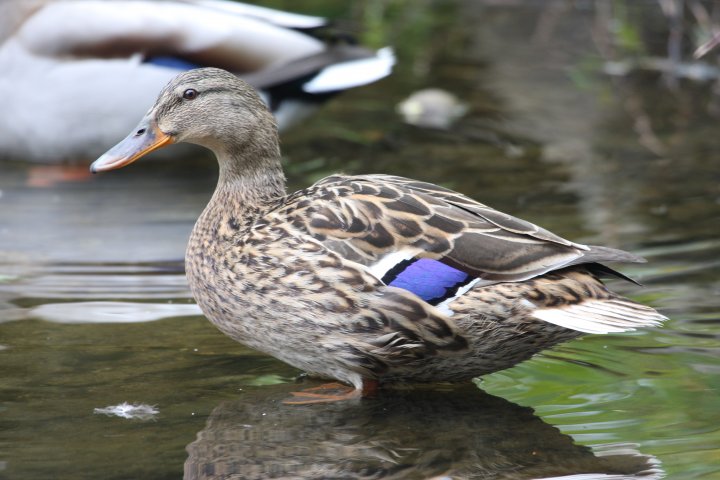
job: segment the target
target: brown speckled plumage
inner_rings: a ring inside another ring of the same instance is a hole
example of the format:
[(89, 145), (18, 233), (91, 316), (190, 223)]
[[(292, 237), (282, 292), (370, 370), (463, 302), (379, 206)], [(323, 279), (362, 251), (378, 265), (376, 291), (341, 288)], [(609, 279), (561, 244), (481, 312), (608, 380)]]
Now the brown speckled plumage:
[[(270, 354), (312, 374), (333, 378), (361, 388), (364, 379), (391, 381), (461, 381), (512, 366), (553, 345), (588, 332), (620, 331), (659, 323), (664, 318), (654, 310), (608, 292), (596, 273), (610, 270), (597, 262), (642, 260), (624, 251), (572, 243), (528, 222), (497, 211), (460, 194), (431, 184), (387, 175), (331, 176), (295, 194), (286, 195), (276, 131), (271, 115), (250, 88), (230, 74), (216, 69), (203, 69), (180, 75), (165, 88), (143, 122), (175, 141), (194, 142), (214, 150), (221, 168), (217, 189), (193, 230), (186, 254), (187, 275), (195, 298), (210, 321), (233, 339)], [(433, 306), (410, 291), (383, 283), (383, 276), (399, 257), (435, 259), (475, 279), (465, 292)], [(99, 171), (127, 164), (145, 151), (119, 165), (117, 155), (99, 159), (94, 168)], [(182, 99), (188, 88), (198, 91), (196, 99)]]

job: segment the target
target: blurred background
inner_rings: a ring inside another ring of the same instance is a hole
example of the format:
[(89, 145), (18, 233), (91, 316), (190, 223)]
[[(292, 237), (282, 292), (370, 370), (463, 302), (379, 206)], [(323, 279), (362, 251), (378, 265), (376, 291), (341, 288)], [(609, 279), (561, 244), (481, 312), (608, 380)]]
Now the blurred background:
[[(138, 2), (123, 15), (87, 17), (96, 1), (41, 18), (45, 3), (5, 0), (0, 11), (0, 86), (4, 96), (0, 113), (0, 478), (484, 478), (600, 478), (717, 478), (720, 474), (720, 268), (720, 67), (713, 39), (720, 30), (720, 4), (697, 0), (474, 0), (264, 1), (257, 4), (309, 17), (262, 21), (289, 32), (284, 41), (247, 25), (229, 32), (253, 32), (236, 38), (250, 53), (242, 73), (264, 90), (272, 107), (303, 113), (280, 136), (291, 191), (332, 173), (385, 173), (413, 177), (446, 186), (575, 241), (622, 248), (647, 257), (649, 263), (618, 268), (644, 285), (612, 283), (613, 290), (653, 306), (671, 319), (663, 328), (618, 335), (591, 336), (566, 344), (512, 369), (484, 377), (471, 389), (426, 389), (347, 406), (287, 408), (277, 403), (296, 386), (298, 370), (232, 342), (214, 329), (193, 304), (185, 283), (182, 260), (188, 233), (213, 190), (217, 167), (205, 151), (173, 149), (111, 174), (88, 176), (89, 161), (126, 135), (148, 107), (168, 74), (209, 59), (191, 47), (219, 32), (218, 15), (239, 16), (214, 4), (210, 27), (202, 28), (203, 15), (154, 10), (173, 2)], [(356, 80), (323, 88), (309, 82), (326, 67), (360, 59), (375, 60), (339, 77)], [(154, 68), (148, 84), (136, 72)], [(131, 64), (137, 83), (121, 74)], [(121, 407), (124, 402), (145, 407), (139, 411)], [(151, 36), (152, 49), (138, 41)]]

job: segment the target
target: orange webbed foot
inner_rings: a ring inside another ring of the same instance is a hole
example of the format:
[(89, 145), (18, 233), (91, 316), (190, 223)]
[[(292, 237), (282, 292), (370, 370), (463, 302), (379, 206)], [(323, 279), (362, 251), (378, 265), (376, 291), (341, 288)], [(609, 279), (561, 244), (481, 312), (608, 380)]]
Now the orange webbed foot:
[(303, 405), (321, 403), (326, 403), (356, 399), (373, 395), (377, 390), (377, 381), (369, 381), (367, 380), (363, 382), (363, 389), (356, 389), (350, 386), (335, 382), (321, 385), (316, 387), (309, 388), (298, 392), (291, 392), (293, 398), (283, 401), (284, 404), (291, 405)]
[(26, 186), (37, 188), (48, 188), (62, 183), (86, 181), (93, 177), (86, 165), (42, 165), (30, 168), (28, 174), (26, 181)]

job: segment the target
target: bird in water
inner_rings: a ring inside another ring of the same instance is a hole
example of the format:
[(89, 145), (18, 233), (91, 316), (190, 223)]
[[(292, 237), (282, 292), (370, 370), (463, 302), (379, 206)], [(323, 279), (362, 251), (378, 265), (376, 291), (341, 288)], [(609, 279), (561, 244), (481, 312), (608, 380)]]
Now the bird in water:
[(0, 2), (0, 90), (14, 93), (5, 96), (0, 114), (0, 160), (16, 160), (46, 164), (79, 163), (85, 165), (105, 151), (127, 132), (145, 112), (165, 84), (181, 72), (200, 67), (221, 67), (242, 77), (258, 90), (275, 115), (281, 130), (297, 124), (317, 109), (324, 101), (345, 90), (374, 82), (390, 74), (395, 60), (391, 50), (386, 48), (376, 52), (356, 45), (350, 35), (332, 30), (324, 18), (297, 14), (226, 0), (28, 0)]
[(210, 321), (231, 338), (317, 376), (342, 382), (297, 393), (298, 404), (353, 398), (374, 392), (379, 385), (401, 382), (461, 382), (515, 365), (543, 350), (586, 333), (615, 333), (659, 324), (666, 318), (655, 310), (609, 291), (599, 277), (608, 274), (625, 277), (603, 265), (607, 262), (642, 262), (642, 258), (620, 250), (571, 242), (533, 224), (491, 208), (461, 194), (429, 183), (390, 175), (333, 175), (295, 193), (286, 193), (275, 121), (253, 87), (222, 69), (204, 68), (180, 74), (164, 88), (141, 122), (127, 137), (92, 164), (92, 172), (102, 172), (126, 166), (149, 152), (174, 143), (191, 142), (212, 150), (220, 166), (216, 190), (192, 231), (186, 253), (186, 274), (195, 300)]

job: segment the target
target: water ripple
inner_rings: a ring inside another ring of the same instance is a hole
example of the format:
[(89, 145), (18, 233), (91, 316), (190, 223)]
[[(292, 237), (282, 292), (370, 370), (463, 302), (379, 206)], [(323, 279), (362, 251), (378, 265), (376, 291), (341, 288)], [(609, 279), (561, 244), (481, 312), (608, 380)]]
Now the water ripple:
[(196, 316), (202, 314), (198, 306), (194, 304), (179, 304), (167, 303), (163, 304), (151, 303), (109, 302), (69, 302), (67, 303), (50, 303), (29, 309), (28, 316), (56, 323), (74, 324), (95, 323), (132, 323), (149, 322), (174, 317)]

